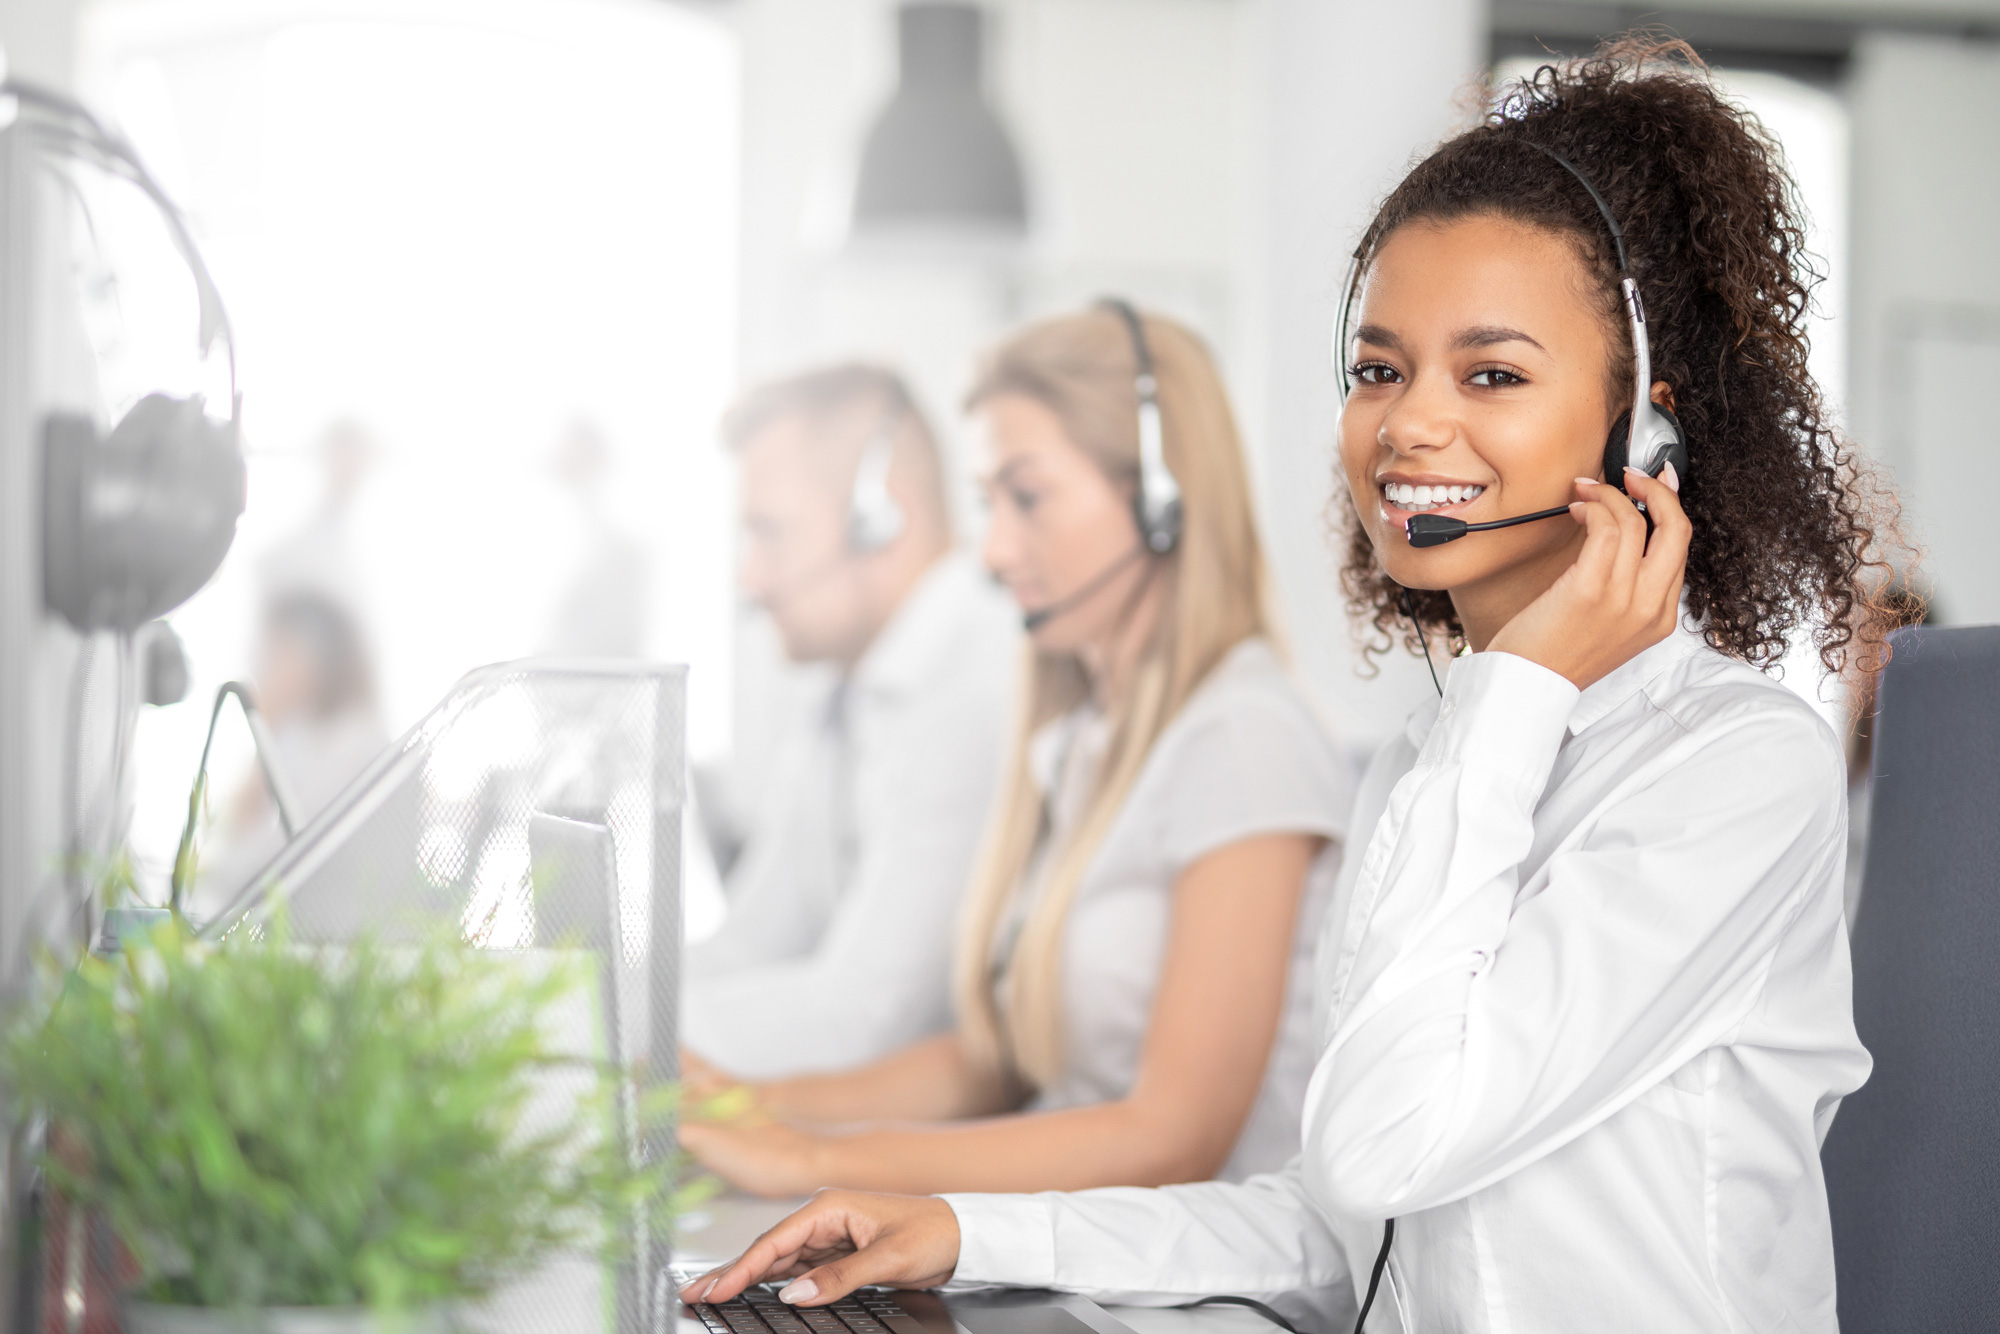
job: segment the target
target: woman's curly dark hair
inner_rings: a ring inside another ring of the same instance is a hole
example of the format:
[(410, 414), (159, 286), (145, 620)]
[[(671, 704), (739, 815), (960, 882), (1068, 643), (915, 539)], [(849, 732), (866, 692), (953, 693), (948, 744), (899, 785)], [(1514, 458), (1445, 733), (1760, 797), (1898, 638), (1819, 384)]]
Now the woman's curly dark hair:
[[(1607, 226), (1579, 181), (1534, 144), (1561, 154), (1592, 180), (1619, 221), (1647, 315), (1654, 376), (1670, 385), (1691, 458), (1680, 494), (1693, 526), (1685, 583), (1687, 606), (1713, 648), (1762, 667), (1784, 656), (1788, 641), (1808, 626), (1827, 670), (1879, 665), (1881, 637), (1897, 618), (1883, 597), (1891, 572), (1877, 536), (1895, 532), (1895, 505), (1836, 433), (1808, 367), (1807, 317), (1813, 290), (1822, 278), (1805, 250), (1805, 223), (1776, 145), (1752, 116), (1722, 98), (1686, 44), (1627, 36), (1578, 61), (1547, 65), (1506, 88), (1481, 123), (1444, 143), (1394, 188), (1363, 235), (1346, 301), (1355, 299), (1368, 263), (1389, 235), (1411, 221), (1498, 214), (1571, 238), (1597, 277), (1607, 319), (1625, 350), (1612, 369), (1622, 395), (1630, 383), (1632, 354), (1620, 308), (1616, 262)], [(1399, 639), (1414, 653), (1416, 633), (1401, 609), (1404, 592), (1379, 566), (1349, 496), (1343, 584), (1355, 622), (1374, 627), (1364, 653), (1381, 653)], [(1455, 637), (1461, 632), (1448, 593), (1412, 589), (1407, 596), (1416, 620)]]

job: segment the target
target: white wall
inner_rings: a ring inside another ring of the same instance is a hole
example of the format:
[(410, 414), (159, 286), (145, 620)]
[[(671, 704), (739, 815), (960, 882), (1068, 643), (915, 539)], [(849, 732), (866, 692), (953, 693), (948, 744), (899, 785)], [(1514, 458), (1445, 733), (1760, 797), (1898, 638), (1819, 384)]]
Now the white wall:
[(1943, 618), (1953, 623), (2000, 623), (2000, 527), (1991, 520), (1993, 498), (2000, 494), (2000, 425), (1988, 403), (2000, 376), (2000, 79), (2000, 44), (1873, 33), (1858, 44), (1850, 89), (1853, 112), (1852, 426), (1857, 440), (1892, 470), (1903, 494), (1913, 535), (1923, 544)]
[(10, 0), (0, 6), (0, 49), (6, 56), (6, 73), (15, 77), (59, 89), (69, 88), (73, 80), (75, 52), (75, 6), (71, 0)]

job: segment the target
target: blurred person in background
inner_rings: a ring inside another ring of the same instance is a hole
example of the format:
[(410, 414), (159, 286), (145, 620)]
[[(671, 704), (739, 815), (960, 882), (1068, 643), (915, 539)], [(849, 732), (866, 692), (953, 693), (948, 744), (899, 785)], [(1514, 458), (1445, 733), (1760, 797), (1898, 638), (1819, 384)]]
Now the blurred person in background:
[[(380, 753), (389, 739), (378, 708), (366, 639), (355, 619), (341, 603), (319, 590), (301, 589), (275, 595), (261, 610), (253, 682), (255, 700), (276, 748), (272, 761), (298, 807), (290, 812), (295, 831), (319, 814)], [(263, 775), (253, 769), (227, 804), (201, 863), (199, 890), (203, 907), (218, 908), (283, 847), (283, 834)]]
[(576, 421), (567, 428), (558, 441), (551, 462), (551, 474), (570, 496), (582, 537), (582, 553), (556, 604), (538, 650), (543, 654), (567, 657), (640, 657), (649, 631), (647, 609), (650, 592), (650, 560), (645, 545), (617, 528), (606, 511), (605, 488), (613, 460), (609, 444), (600, 428), (588, 421)]
[(832, 681), (783, 742), (725, 882), (727, 917), (717, 934), (690, 947), (682, 1023), (689, 1067), (699, 1072), (705, 1059), (743, 1077), (774, 1078), (864, 1062), (949, 1027), (952, 927), (998, 776), (1019, 631), (1010, 604), (953, 544), (943, 463), (933, 434), (896, 374), (852, 363), (817, 370), (754, 388), (726, 414), (722, 436), (740, 462), (743, 533), (740, 585), (744, 598), (769, 615), (792, 662), (831, 666)]
[[(1266, 575), (1241, 448), (1221, 379), (1207, 349), (1184, 327), (1119, 306), (1054, 319), (1022, 330), (990, 356), (969, 399), (985, 442), (979, 469), (991, 512), (984, 559), (1027, 615), (1026, 687), (1004, 786), (962, 921), (956, 974), (957, 1028), (840, 1073), (761, 1082), (751, 1089), (766, 1116), (682, 1127), (683, 1144), (708, 1167), (741, 1189), (781, 1196), (830, 1185), (911, 1191), (1067, 1189), (1239, 1177), (1278, 1167), (1296, 1152), (1311, 1058), (1308, 947), (1335, 876), (1350, 793), (1344, 765), (1278, 656), (1266, 608)], [(1183, 535), (1164, 554), (1147, 545), (1135, 510), (1140, 458), (1140, 376), (1152, 364), (1166, 460), (1183, 494)], [(877, 979), (860, 971), (827, 979), (776, 1019), (816, 1058), (849, 1046), (837, 1019), (848, 994), (871, 992)], [(878, 1123), (835, 1135), (814, 1125)]]
[(358, 628), (366, 625), (370, 601), (352, 535), (355, 507), (381, 450), (372, 432), (358, 420), (340, 417), (328, 425), (314, 446), (322, 472), (318, 504), (306, 520), (263, 552), (256, 569), (262, 598), (268, 603), (299, 590), (310, 590), (339, 605)]

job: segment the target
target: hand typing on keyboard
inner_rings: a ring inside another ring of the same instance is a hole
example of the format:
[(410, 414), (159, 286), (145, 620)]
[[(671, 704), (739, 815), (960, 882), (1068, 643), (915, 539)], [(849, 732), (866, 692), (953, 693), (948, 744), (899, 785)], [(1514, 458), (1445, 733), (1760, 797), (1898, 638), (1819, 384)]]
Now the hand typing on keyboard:
[(821, 1307), (794, 1307), (759, 1286), (723, 1303), (694, 1303), (688, 1309), (710, 1334), (927, 1334), (923, 1327), (881, 1292), (864, 1290)]
[[(809, 1308), (825, 1308), (865, 1287), (933, 1288), (949, 1281), (958, 1259), (960, 1239), (956, 1213), (942, 1199), (827, 1190), (759, 1237), (742, 1256), (684, 1285), (681, 1299), (695, 1308), (724, 1305), (761, 1282), (790, 1279), (775, 1305), (791, 1319), (803, 1322)], [(921, 1325), (903, 1331), (870, 1314), (877, 1328), (861, 1329), (843, 1320), (835, 1326), (772, 1326), (758, 1311), (744, 1311), (743, 1318), (764, 1322), (740, 1331), (722, 1314), (722, 1330), (710, 1328), (710, 1334), (883, 1334), (920, 1334)]]

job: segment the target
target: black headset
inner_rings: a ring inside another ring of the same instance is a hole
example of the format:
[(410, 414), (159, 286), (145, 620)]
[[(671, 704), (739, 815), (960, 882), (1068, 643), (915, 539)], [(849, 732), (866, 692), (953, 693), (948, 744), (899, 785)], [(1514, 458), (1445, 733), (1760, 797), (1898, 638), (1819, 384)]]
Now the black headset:
[(1127, 331), (1134, 357), (1134, 382), (1138, 407), (1139, 477), (1131, 505), (1140, 541), (1077, 588), (1047, 605), (1023, 612), (1022, 628), (1030, 633), (1084, 604), (1101, 592), (1127, 566), (1148, 555), (1163, 556), (1175, 550), (1182, 534), (1184, 514), (1180, 487), (1164, 457), (1162, 420), (1152, 357), (1139, 314), (1129, 301), (1116, 297), (1104, 297), (1097, 305), (1119, 316)]
[(14, 98), (21, 121), (61, 153), (109, 172), (137, 186), (158, 208), (176, 248), (193, 274), (199, 306), (198, 342), (204, 354), (219, 337), (227, 351), (231, 401), (227, 420), (209, 416), (201, 396), (145, 395), (104, 434), (88, 414), (52, 410), (42, 421), (44, 603), (78, 631), (130, 631), (183, 603), (211, 578), (229, 549), (245, 502), (245, 466), (240, 445), (240, 407), (233, 336), (220, 296), (181, 215), (132, 148), (73, 100), (11, 80), (0, 84), (0, 96)]
[(1184, 516), (1181, 489), (1164, 456), (1162, 420), (1153, 360), (1140, 316), (1131, 303), (1120, 297), (1101, 298), (1099, 305), (1119, 316), (1129, 334), (1135, 365), (1134, 381), (1138, 407), (1139, 461), (1138, 485), (1134, 498), (1134, 518), (1146, 548), (1156, 555), (1164, 555), (1176, 548), (1182, 533)]
[[(1689, 474), (1689, 456), (1684, 431), (1671, 411), (1652, 400), (1650, 343), (1642, 298), (1630, 268), (1621, 228), (1605, 200), (1585, 174), (1561, 154), (1543, 145), (1530, 142), (1526, 145), (1554, 160), (1583, 186), (1609, 230), (1613, 242), (1634, 356), (1634, 404), (1613, 423), (1604, 448), (1603, 467), (1605, 480), (1623, 490), (1625, 469), (1628, 465), (1657, 478), (1670, 462), (1682, 480)], [(1451, 516), (1419, 514), (1409, 519), (1408, 536), (1412, 546), (1438, 546), (1473, 532), (1502, 528), (1566, 514), (1564, 506), (1473, 525)], [(1349, 322), (1366, 244), (1351, 258), (1336, 335), (1335, 355), (1343, 403), (1351, 390), (1348, 368)]]

